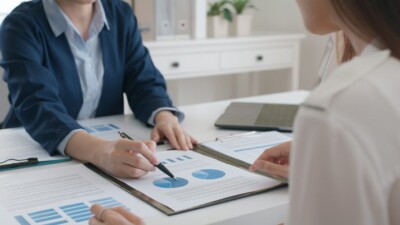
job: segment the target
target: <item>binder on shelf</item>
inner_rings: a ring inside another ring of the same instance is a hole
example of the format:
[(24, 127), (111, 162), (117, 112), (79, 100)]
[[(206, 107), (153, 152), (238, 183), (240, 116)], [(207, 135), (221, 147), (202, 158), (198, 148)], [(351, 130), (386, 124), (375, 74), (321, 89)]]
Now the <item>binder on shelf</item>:
[(193, 9), (191, 0), (173, 0), (174, 7), (173, 8), (173, 16), (174, 14), (172, 21), (174, 25), (174, 31), (175, 39), (189, 39), (191, 34), (192, 22), (192, 18), (191, 18), (193, 14), (192, 11)]
[(186, 39), (190, 39), (192, 32), (192, 28), (194, 25), (192, 21), (192, 17), (194, 9), (194, 5), (193, 0), (134, 0), (134, 10), (137, 17), (139, 26), (142, 34), (142, 38), (147, 41), (152, 40), (167, 40)]
[(174, 7), (173, 0), (156, 0), (155, 3), (155, 13), (156, 35), (156, 40), (163, 40), (174, 39), (174, 25), (173, 21), (174, 11), (173, 13)]
[(137, 18), (140, 31), (141, 31), (142, 39), (147, 41), (151, 40), (155, 40), (156, 27), (155, 16), (155, 0), (135, 0), (133, 4), (134, 8), (135, 14)]

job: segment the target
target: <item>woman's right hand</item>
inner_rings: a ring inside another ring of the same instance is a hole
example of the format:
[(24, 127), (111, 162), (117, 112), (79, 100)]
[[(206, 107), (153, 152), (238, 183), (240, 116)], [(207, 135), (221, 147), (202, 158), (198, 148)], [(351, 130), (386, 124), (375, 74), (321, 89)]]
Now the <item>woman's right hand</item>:
[(265, 150), (249, 168), (252, 171), (259, 171), (266, 172), (278, 179), (287, 179), (289, 175), (289, 160), (292, 142), (287, 142), (269, 149)]
[(152, 141), (147, 141), (143, 142), (139, 141), (134, 141), (126, 139), (120, 139), (113, 141), (109, 141), (98, 138), (85, 132), (79, 132), (74, 134), (67, 145), (66, 153), (70, 156), (76, 159), (89, 162), (115, 176), (122, 178), (138, 178), (144, 176), (150, 171), (154, 171), (158, 161), (154, 155), (156, 143)]

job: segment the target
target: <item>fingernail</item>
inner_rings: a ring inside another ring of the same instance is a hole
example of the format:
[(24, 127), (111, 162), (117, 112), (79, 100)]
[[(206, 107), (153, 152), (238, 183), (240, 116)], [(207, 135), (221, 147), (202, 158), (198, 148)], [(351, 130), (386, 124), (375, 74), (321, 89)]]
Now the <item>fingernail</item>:
[(250, 171), (251, 171), (255, 172), (259, 167), (258, 163), (259, 164), (258, 160), (257, 162), (256, 160), (250, 167)]

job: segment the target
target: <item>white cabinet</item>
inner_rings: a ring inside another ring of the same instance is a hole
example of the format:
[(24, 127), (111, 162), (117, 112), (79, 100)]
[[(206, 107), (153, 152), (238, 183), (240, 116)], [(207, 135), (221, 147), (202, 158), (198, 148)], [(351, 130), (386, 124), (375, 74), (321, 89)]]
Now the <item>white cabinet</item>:
[(185, 74), (196, 73), (212, 73), (219, 70), (219, 55), (216, 51), (212, 53), (193, 53), (183, 54), (161, 55), (153, 57), (153, 60), (157, 67), (167, 79), (171, 77), (174, 78), (185, 78)]
[(223, 75), (281, 69), (292, 69), (292, 82), (291, 86), (293, 90), (298, 89), (299, 69), (300, 42), (305, 36), (299, 33), (287, 33), (277, 32), (260, 34), (249, 37), (238, 37), (219, 39), (189, 40), (181, 41), (146, 42), (145, 45), (149, 50), (155, 64), (167, 80), (210, 76)]
[(266, 70), (274, 68), (284, 68), (291, 67), (295, 58), (295, 52), (292, 46), (283, 46), (285, 47), (273, 48), (266, 48), (242, 50), (230, 51), (225, 51), (221, 53), (221, 70), (234, 69), (244, 69), (246, 68), (250, 70), (260, 69), (264, 69)]

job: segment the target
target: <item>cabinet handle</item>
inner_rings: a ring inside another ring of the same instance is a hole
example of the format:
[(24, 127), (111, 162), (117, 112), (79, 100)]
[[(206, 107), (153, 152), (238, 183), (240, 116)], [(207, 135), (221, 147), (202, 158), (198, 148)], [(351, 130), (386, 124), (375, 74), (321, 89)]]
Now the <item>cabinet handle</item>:
[(180, 65), (179, 62), (173, 62), (171, 65), (172, 68), (179, 68)]
[(260, 62), (263, 61), (264, 57), (261, 55), (260, 55), (256, 57), (256, 60)]

